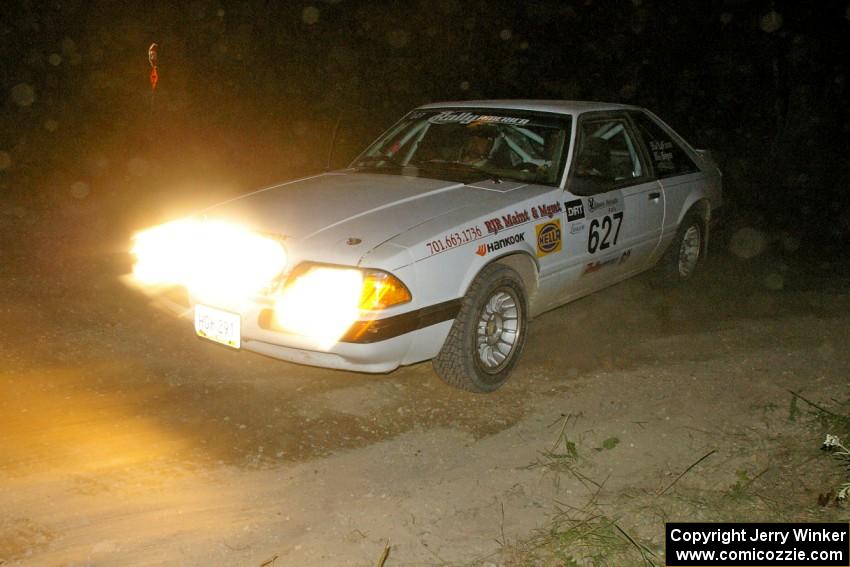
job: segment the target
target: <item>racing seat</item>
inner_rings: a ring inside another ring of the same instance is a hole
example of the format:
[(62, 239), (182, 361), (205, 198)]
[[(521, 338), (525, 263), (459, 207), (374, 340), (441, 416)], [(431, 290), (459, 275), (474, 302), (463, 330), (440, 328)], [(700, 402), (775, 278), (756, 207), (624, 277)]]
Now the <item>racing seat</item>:
[(613, 179), (610, 142), (602, 138), (591, 137), (586, 140), (577, 161), (577, 174), (583, 176), (599, 177)]
[(571, 191), (580, 195), (597, 193), (608, 190), (614, 184), (614, 179), (611, 155), (611, 145), (609, 141), (599, 137), (591, 137), (585, 139), (576, 161), (575, 174), (571, 183)]

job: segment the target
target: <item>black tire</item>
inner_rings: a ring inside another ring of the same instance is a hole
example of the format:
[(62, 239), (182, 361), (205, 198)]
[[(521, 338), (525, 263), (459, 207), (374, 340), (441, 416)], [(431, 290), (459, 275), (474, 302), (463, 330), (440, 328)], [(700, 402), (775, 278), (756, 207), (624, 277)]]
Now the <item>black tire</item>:
[[(490, 264), (483, 269), (474, 280), (462, 302), (460, 311), (439, 354), (431, 361), (435, 372), (448, 384), (471, 392), (482, 393), (493, 392), (507, 381), (522, 352), (527, 337), (527, 297), (520, 277), (513, 269), (497, 264)], [(509, 345), (511, 336), (514, 342)]]
[(683, 219), (672, 242), (659, 263), (659, 274), (661, 278), (661, 283), (673, 286), (681, 284), (693, 278), (702, 263), (705, 249), (705, 229), (704, 222), (696, 212), (689, 212)]

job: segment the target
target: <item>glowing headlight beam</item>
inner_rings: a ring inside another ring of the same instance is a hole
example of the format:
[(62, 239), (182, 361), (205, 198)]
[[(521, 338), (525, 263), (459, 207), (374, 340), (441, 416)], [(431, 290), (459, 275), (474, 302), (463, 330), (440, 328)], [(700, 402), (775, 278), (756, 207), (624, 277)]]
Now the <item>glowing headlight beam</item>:
[(278, 325), (288, 331), (309, 337), (317, 341), (320, 347), (326, 349), (333, 345), (360, 316), (359, 304), (363, 287), (363, 275), (360, 270), (325, 267), (313, 267), (290, 283), (278, 299), (275, 306), (275, 315)]
[(276, 302), (274, 310), (276, 326), (290, 332), (312, 338), (320, 348), (327, 349), (335, 343), (362, 317), (373, 318), (376, 312), (391, 306), (411, 301), (412, 297), (406, 286), (392, 274), (377, 270), (349, 268), (316, 264), (310, 265), (305, 264), (296, 268)]
[(192, 219), (185, 219), (150, 228), (135, 235), (131, 252), (135, 258), (132, 278), (142, 286), (184, 286), (199, 300), (225, 306), (239, 305), (257, 294), (282, 272), (286, 264), (286, 253), (281, 243), (240, 226), (221, 221), (203, 221)]

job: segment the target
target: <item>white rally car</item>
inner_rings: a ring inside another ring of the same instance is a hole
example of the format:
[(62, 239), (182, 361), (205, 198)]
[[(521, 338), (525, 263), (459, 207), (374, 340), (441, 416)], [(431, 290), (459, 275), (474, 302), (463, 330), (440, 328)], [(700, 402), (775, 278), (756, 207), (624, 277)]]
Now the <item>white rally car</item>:
[(705, 152), (695, 150), (652, 113), (640, 108), (607, 103), (515, 100), (426, 104), (405, 115), (347, 168), (270, 187), (216, 206), (194, 216), (146, 230), (135, 237), (133, 280), (165, 300), (184, 316), (193, 318), (198, 336), (296, 363), (365, 372), (388, 372), (400, 366), (432, 359), (435, 371), (448, 383), (474, 392), (492, 392), (506, 381), (523, 350), (529, 322), (534, 316), (661, 264), (659, 268), (672, 281), (689, 279), (705, 254), (710, 224), (721, 202), (721, 174)]

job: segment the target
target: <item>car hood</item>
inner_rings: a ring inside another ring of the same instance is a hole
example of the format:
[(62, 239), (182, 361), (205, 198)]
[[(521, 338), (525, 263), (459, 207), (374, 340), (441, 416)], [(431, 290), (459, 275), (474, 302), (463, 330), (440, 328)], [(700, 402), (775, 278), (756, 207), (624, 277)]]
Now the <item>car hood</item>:
[(357, 265), (362, 256), (378, 245), (409, 229), (454, 210), (480, 202), (483, 194), (494, 194), (486, 189), (455, 182), (416, 177), (364, 173), (332, 172), (271, 187), (232, 200), (207, 210), (204, 216), (238, 222), (259, 231), (275, 234), (284, 237), (290, 255), (291, 267), (302, 260)]

